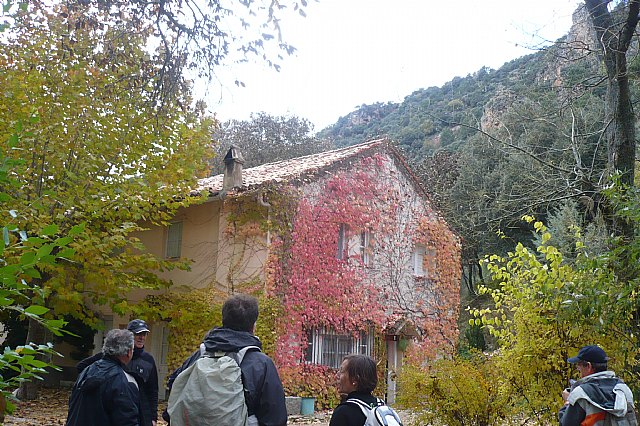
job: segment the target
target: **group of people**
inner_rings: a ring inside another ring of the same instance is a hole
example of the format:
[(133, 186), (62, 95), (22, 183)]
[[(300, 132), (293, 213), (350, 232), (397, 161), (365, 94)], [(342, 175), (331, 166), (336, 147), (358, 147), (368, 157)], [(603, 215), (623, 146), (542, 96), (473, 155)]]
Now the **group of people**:
[[(145, 340), (150, 331), (145, 321), (137, 318), (129, 323), (126, 330), (114, 329), (106, 334), (101, 352), (80, 362), (77, 367), (79, 375), (73, 387), (69, 402), (67, 426), (156, 426), (158, 409), (158, 380), (156, 364), (152, 356), (144, 350)], [(258, 313), (258, 301), (252, 296), (237, 294), (225, 300), (222, 309), (222, 327), (214, 328), (208, 332), (199, 348), (169, 377), (167, 385), (170, 390), (177, 377), (208, 353), (233, 353), (248, 347), (257, 348), (246, 352), (240, 364), (249, 424), (265, 426), (281, 426), (287, 424), (287, 412), (282, 384), (275, 366), (270, 358), (259, 350), (261, 342), (254, 334)], [(560, 426), (637, 425), (633, 396), (629, 388), (607, 368), (608, 357), (600, 347), (591, 345), (583, 347), (576, 356), (568, 359), (569, 363), (575, 364), (582, 378), (561, 393), (565, 404), (559, 412)], [(376, 361), (365, 355), (350, 355), (344, 358), (339, 371), (338, 391), (345, 397), (332, 414), (329, 426), (364, 426), (369, 408), (379, 406), (384, 403), (372, 395), (378, 380)], [(170, 423), (171, 419), (165, 409), (163, 419)]]
[(79, 374), (71, 394), (66, 425), (72, 426), (89, 425), (103, 426), (116, 425), (157, 426), (158, 384), (157, 368), (153, 356), (144, 350), (146, 338), (150, 331), (145, 321), (138, 319), (129, 322), (126, 330), (117, 329), (111, 330), (106, 334), (101, 352), (78, 363), (77, 368)]

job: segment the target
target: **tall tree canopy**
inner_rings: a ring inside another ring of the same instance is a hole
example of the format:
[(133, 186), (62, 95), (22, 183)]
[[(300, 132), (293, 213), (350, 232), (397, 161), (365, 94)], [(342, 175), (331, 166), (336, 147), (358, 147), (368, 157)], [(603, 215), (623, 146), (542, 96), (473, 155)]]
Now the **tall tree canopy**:
[[(127, 26), (127, 33), (140, 40), (143, 46), (148, 46), (150, 54), (159, 66), (155, 71), (154, 80), (156, 95), (165, 96), (169, 93), (180, 89), (179, 79), (187, 68), (201, 77), (212, 79), (220, 68), (233, 62), (256, 60), (263, 61), (278, 70), (284, 57), (293, 53), (296, 49), (285, 41), (281, 24), (283, 18), (293, 15), (306, 16), (307, 0), (265, 0), (236, 2), (221, 0), (165, 0), (158, 2), (150, 2), (139, 0), (81, 0), (77, 2), (35, 0), (27, 3), (30, 13), (49, 13), (61, 6), (74, 11), (82, 11), (83, 17), (75, 22), (77, 26), (87, 28), (98, 25), (104, 37), (110, 28)], [(17, 0), (7, 0), (5, 8), (21, 2)]]
[[(180, 206), (194, 201), (187, 195), (197, 175), (206, 175), (206, 159), (215, 121), (193, 107), (189, 85), (181, 79), (182, 89), (160, 101), (154, 96), (163, 62), (147, 53), (145, 37), (129, 33), (127, 24), (103, 27), (87, 18), (87, 6), (76, 5), (72, 8), (61, 5), (49, 11), (20, 14), (0, 45), (0, 86), (2, 90), (0, 106), (0, 140), (10, 140), (7, 157), (14, 160), (10, 173), (22, 184), (0, 188), (10, 196), (3, 208), (17, 212), (14, 224), (30, 236), (42, 235), (46, 226), (56, 223), (59, 234), (64, 235), (81, 223), (85, 230), (70, 244), (76, 254), (73, 260), (43, 266), (34, 282), (42, 288), (47, 305), (56, 315), (66, 314), (91, 320), (92, 314), (84, 308), (86, 299), (98, 304), (110, 303), (121, 312), (125, 310), (127, 291), (132, 288), (154, 288), (161, 284), (152, 272), (174, 266), (143, 252), (131, 233), (140, 229), (141, 223), (162, 223)], [(28, 341), (45, 342), (47, 337), (32, 321)], [(5, 256), (10, 259), (11, 251), (5, 249)]]
[[(263, 112), (252, 114), (249, 120), (232, 120), (222, 123), (220, 127), (215, 134), (217, 157), (221, 158), (231, 144), (240, 147), (246, 162), (244, 167), (251, 167), (266, 163), (284, 160), (325, 151), (333, 148), (332, 144), (326, 139), (320, 139), (312, 135), (313, 125), (306, 119), (295, 116), (273, 116)], [(221, 163), (217, 161), (213, 169), (213, 173), (221, 173), (223, 169)]]
[[(277, 69), (284, 55), (295, 50), (282, 39), (281, 17), (293, 13), (305, 16), (306, 1), (227, 1), (168, 0), (156, 3), (133, 0), (31, 1), (6, 0), (0, 16), (0, 31), (4, 31), (0, 47), (0, 140), (10, 140), (8, 155), (11, 175), (23, 185), (0, 187), (8, 195), (2, 209), (16, 216), (11, 226), (28, 236), (49, 235), (55, 223), (55, 236), (83, 229), (72, 244), (76, 257), (55, 264), (44, 262), (33, 280), (54, 315), (73, 315), (91, 323), (95, 321), (83, 302), (110, 303), (117, 312), (127, 311), (126, 293), (133, 288), (156, 288), (163, 284), (153, 272), (186, 264), (167, 263), (146, 253), (132, 233), (141, 229), (141, 224), (164, 223), (179, 207), (195, 201), (187, 195), (195, 177), (206, 175), (211, 139), (216, 122), (204, 113), (204, 103), (193, 100), (190, 79), (195, 75), (212, 78), (226, 63), (251, 60), (252, 55)], [(29, 340), (45, 342), (48, 338), (37, 323), (30, 323)], [(11, 243), (5, 251), (5, 261), (21, 253)]]

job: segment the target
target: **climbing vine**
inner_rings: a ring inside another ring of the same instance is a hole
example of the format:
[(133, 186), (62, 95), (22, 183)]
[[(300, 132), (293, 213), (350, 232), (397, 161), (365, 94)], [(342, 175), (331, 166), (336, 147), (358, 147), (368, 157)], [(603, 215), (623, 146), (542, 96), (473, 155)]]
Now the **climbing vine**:
[[(222, 230), (218, 259), (229, 267), (225, 281), (217, 284), (226, 289), (223, 296), (211, 288), (197, 290), (191, 298), (168, 296), (155, 304), (164, 307), (158, 318), (169, 322), (173, 337), (170, 363), (173, 367), (191, 353), (210, 327), (219, 323), (220, 303), (228, 293), (241, 292), (254, 294), (260, 301), (260, 315), (256, 332), (263, 342), (264, 351), (275, 359), (288, 394), (313, 392), (322, 404), (331, 405), (336, 402), (335, 371), (326, 367), (310, 366), (302, 362), (307, 348), (307, 334), (314, 329), (328, 329), (340, 334), (357, 334), (373, 330), (376, 335), (401, 334), (404, 341), (415, 338), (417, 342), (406, 349), (417, 365), (437, 353), (450, 352), (457, 338), (458, 290), (460, 275), (460, 248), (457, 238), (425, 202), (425, 196), (404, 173), (399, 173), (395, 158), (387, 154), (377, 154), (365, 158), (355, 159), (348, 169), (329, 170), (319, 178), (308, 179), (302, 176), (297, 180), (249, 191), (224, 202), (222, 212), (225, 216), (226, 228)], [(427, 253), (422, 261), (425, 274), (414, 274), (415, 246), (426, 247)], [(264, 262), (260, 277), (247, 273), (246, 265)], [(377, 351), (375, 355), (384, 360), (384, 351)], [(375, 339), (384, 347), (384, 339)]]
[(277, 254), (270, 259), (278, 264), (271, 267), (274, 291), (282, 297), (284, 313), (282, 328), (289, 331), (282, 334), (278, 344), (277, 362), (281, 365), (295, 364), (301, 359), (306, 347), (306, 332), (315, 327), (330, 327), (339, 333), (352, 333), (365, 329), (371, 325), (381, 326), (384, 318), (384, 310), (374, 284), (363, 267), (360, 253), (354, 253), (346, 244), (343, 253), (338, 253), (340, 227), (343, 229), (343, 241), (366, 231), (377, 232), (384, 221), (383, 213), (376, 204), (376, 197), (382, 193), (374, 173), (361, 171), (351, 174), (341, 172), (328, 179), (310, 187), (299, 200), (290, 227), (291, 237), (284, 236), (275, 241), (271, 251)]
[[(372, 326), (378, 331), (403, 319), (411, 321), (418, 332), (422, 356), (435, 354), (436, 350), (445, 346), (450, 350), (457, 338), (458, 288), (460, 276), (460, 248), (456, 237), (441, 219), (430, 210), (410, 182), (394, 170), (391, 157), (379, 154), (363, 159), (350, 171), (334, 171), (327, 178), (318, 180), (301, 188), (290, 187), (282, 192), (290, 195), (286, 213), (272, 215), (276, 232), (271, 247), (266, 276), (266, 291), (282, 300), (283, 313), (279, 326), (276, 361), (281, 366), (294, 365), (302, 359), (306, 346), (307, 331), (317, 327), (328, 327), (339, 333), (355, 333)], [(417, 243), (434, 249), (434, 258), (424, 260), (428, 276), (416, 277), (411, 274), (412, 251)], [(349, 242), (343, 247), (344, 253), (338, 253), (344, 240)], [(368, 241), (364, 241), (363, 232), (371, 236)]]
[(167, 363), (169, 371), (173, 371), (177, 367), (197, 349), (207, 331), (216, 326), (221, 326), (221, 308), (226, 294), (210, 286), (205, 288), (188, 291), (174, 291), (161, 295), (148, 296), (140, 303), (132, 307), (132, 316), (144, 318), (150, 321), (165, 321), (169, 330), (169, 347)]
[(428, 265), (426, 279), (417, 281), (416, 288), (421, 291), (415, 292), (424, 296), (417, 301), (420, 316), (415, 320), (422, 333), (422, 339), (416, 342), (409, 354), (420, 362), (424, 356), (434, 357), (439, 349), (451, 353), (454, 349), (458, 339), (458, 332), (457, 321), (459, 314), (459, 288), (461, 277), (461, 269), (460, 265), (461, 247), (455, 235), (451, 233), (444, 221), (439, 218), (421, 217), (415, 232), (415, 241), (426, 246), (431, 255), (425, 257), (425, 261)]

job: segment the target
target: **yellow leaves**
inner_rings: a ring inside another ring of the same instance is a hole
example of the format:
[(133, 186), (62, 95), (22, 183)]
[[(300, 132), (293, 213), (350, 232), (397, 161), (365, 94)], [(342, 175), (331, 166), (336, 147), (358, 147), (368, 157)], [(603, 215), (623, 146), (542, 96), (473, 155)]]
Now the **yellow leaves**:
[(422, 367), (404, 366), (399, 376), (399, 387), (402, 391), (398, 399), (403, 408), (413, 408), (415, 413), (421, 413), (420, 424), (431, 424), (435, 419), (446, 424), (461, 424), (460, 419), (468, 420), (468, 424), (500, 424), (509, 411), (512, 394), (505, 389), (508, 383), (502, 379), (493, 359), (472, 351), (470, 359), (456, 358), (442, 358), (427, 366)]

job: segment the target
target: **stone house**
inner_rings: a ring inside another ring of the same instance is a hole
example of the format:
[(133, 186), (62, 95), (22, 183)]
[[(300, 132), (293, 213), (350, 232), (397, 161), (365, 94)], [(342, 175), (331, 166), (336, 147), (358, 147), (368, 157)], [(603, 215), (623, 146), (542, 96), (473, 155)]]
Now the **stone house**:
[[(154, 227), (139, 236), (145, 247), (160, 257), (192, 259), (191, 270), (165, 271), (161, 276), (182, 289), (217, 288), (227, 293), (256, 289), (278, 300), (282, 314), (275, 325), (277, 339), (276, 364), (307, 363), (337, 368), (347, 353), (386, 354), (388, 400), (392, 402), (396, 391), (395, 373), (401, 368), (408, 341), (416, 341), (418, 350), (426, 353), (454, 343), (457, 337), (460, 268), (459, 241), (440, 216), (431, 208), (428, 197), (402, 157), (387, 140), (374, 140), (359, 145), (244, 169), (242, 154), (233, 146), (225, 156), (225, 174), (199, 180), (196, 192), (208, 195), (204, 202), (181, 210), (166, 228)], [(166, 324), (159, 322), (152, 325), (146, 349), (156, 357), (161, 382), (168, 373), (169, 332)], [(127, 320), (104, 310), (102, 316), (108, 328), (124, 326)], [(150, 292), (138, 291), (131, 300), (141, 300)], [(100, 347), (102, 334), (95, 336), (96, 348)]]

